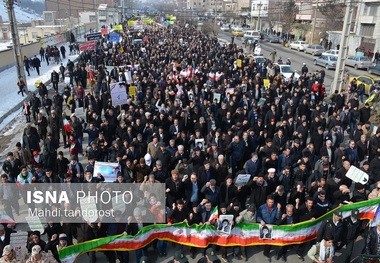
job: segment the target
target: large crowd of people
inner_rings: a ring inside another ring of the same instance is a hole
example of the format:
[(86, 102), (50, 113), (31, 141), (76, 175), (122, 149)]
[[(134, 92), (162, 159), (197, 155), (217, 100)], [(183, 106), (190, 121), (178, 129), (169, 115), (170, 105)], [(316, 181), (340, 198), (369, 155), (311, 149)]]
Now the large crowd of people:
[[(359, 101), (357, 85), (350, 83), (341, 91), (328, 98), (324, 90), (324, 70), (314, 73), (304, 65), (300, 79), (284, 79), (270, 59), (259, 64), (245, 54), (243, 48), (233, 44), (223, 44), (215, 37), (208, 36), (190, 26), (179, 23), (166, 29), (156, 26), (145, 26), (143, 31), (125, 30), (119, 43), (109, 42), (107, 36), (97, 42), (96, 51), (82, 51), (77, 62), (68, 61), (65, 70), (70, 83), (61, 94), (56, 88), (53, 95), (40, 83), (39, 95), (33, 95), (29, 102), (28, 121), (22, 139), (13, 152), (9, 152), (3, 165), (2, 186), (7, 183), (32, 184), (36, 183), (101, 182), (100, 178), (93, 175), (94, 161), (117, 162), (122, 166), (116, 182), (151, 184), (157, 182), (165, 184), (166, 204), (152, 203), (167, 210), (167, 218), (157, 218), (157, 222), (199, 224), (212, 224), (209, 219), (214, 207), (219, 207), (219, 214), (232, 214), (235, 223), (258, 223), (264, 226), (274, 224), (292, 224), (314, 219), (343, 204), (375, 198), (380, 185), (380, 129), (374, 132), (370, 120), (371, 108)], [(78, 224), (48, 224), (45, 230), (48, 240), (47, 244), (41, 240), (41, 232), (31, 232), (27, 250), (34, 256), (48, 250), (58, 259), (57, 250), (67, 245), (106, 236), (124, 233), (134, 235), (144, 226), (140, 209), (132, 209), (134, 215), (127, 218), (118, 210), (113, 225), (99, 222)], [(348, 219), (342, 219), (342, 214), (338, 209), (332, 218), (325, 220), (318, 235), (317, 244), (309, 253), (315, 262), (331, 262), (335, 251), (345, 248), (345, 262), (350, 262), (352, 255), (349, 251), (359, 234), (367, 236), (355, 210)], [(109, 86), (116, 81), (125, 86), (129, 96), (125, 105), (113, 106)], [(208, 260), (215, 257), (214, 250), (181, 247), (183, 253), (176, 254), (173, 262), (185, 262), (184, 253), (189, 253), (192, 259), (200, 252)], [(352, 181), (345, 175), (352, 165), (369, 174), (370, 181), (364, 185)], [(224, 263), (230, 256), (247, 260), (247, 247), (223, 248), (219, 249)], [(378, 242), (379, 232), (370, 230), (368, 245), (362, 250), (380, 256)], [(129, 263), (129, 252), (109, 251), (105, 255), (110, 262)], [(5, 237), (0, 242), (1, 262), (10, 262), (7, 257), (13, 255)], [(167, 241), (159, 240), (151, 244), (160, 257), (167, 257)], [(298, 258), (303, 262), (308, 244), (299, 244), (296, 251)], [(236, 185), (235, 181), (239, 174), (251, 175), (247, 184)], [(289, 245), (278, 249), (277, 258), (286, 261)], [(0, 199), (14, 200), (14, 196), (0, 188)], [(145, 248), (136, 250), (136, 263), (147, 255)], [(7, 206), (6, 213), (12, 217), (19, 212), (17, 206)], [(264, 255), (270, 262), (272, 246), (264, 246)], [(83, 118), (76, 116), (76, 109), (84, 106), (85, 114)], [(90, 262), (96, 262), (95, 252), (89, 252)], [(264, 79), (269, 79), (270, 86), (264, 88)], [(1, 237), (10, 231), (0, 230)], [(145, 196), (148, 203), (152, 196)]]

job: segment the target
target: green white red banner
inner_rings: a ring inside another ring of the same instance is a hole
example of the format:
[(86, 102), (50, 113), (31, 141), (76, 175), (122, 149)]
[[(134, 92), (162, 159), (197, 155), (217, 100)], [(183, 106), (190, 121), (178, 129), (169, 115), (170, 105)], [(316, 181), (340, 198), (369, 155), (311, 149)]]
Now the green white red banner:
[[(210, 244), (215, 244), (223, 246), (251, 246), (267, 244), (281, 246), (292, 244), (296, 244), (309, 241), (315, 238), (321, 223), (326, 218), (331, 217), (334, 209), (316, 220), (312, 220), (292, 225), (283, 225), (279, 226), (273, 225), (272, 234), (272, 239), (260, 239), (259, 224), (241, 224), (235, 225), (232, 229), (230, 236), (219, 233), (214, 226), (208, 225), (195, 225), (189, 226), (185, 223), (180, 223), (171, 225), (161, 224), (147, 226), (140, 230), (136, 236), (120, 235), (101, 238), (70, 246), (59, 251), (59, 256), (62, 263), (70, 263), (75, 262), (76, 258), (81, 254), (90, 251), (105, 251), (109, 250), (120, 251), (126, 251), (139, 249), (147, 245), (155, 239), (165, 240), (188, 246), (202, 247), (206, 247)], [(360, 212), (360, 218), (373, 220), (379, 205), (380, 199), (375, 199), (342, 206), (339, 208), (343, 213), (343, 217), (348, 217), (352, 209), (357, 208)]]

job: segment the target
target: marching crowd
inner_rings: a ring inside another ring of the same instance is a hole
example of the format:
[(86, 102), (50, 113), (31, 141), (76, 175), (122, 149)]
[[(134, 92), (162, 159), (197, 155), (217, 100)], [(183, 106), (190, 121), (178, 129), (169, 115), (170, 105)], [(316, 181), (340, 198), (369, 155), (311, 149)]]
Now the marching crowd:
[[(82, 52), (77, 63), (69, 62), (65, 68), (70, 83), (61, 94), (56, 88), (52, 97), (41, 82), (38, 96), (34, 95), (26, 104), (24, 113), (29, 121), (24, 130), (22, 142), (16, 144), (15, 150), (7, 154), (1, 178), (0, 197), (5, 203), (15, 197), (10, 193), (6, 195), (4, 185), (8, 183), (32, 184), (37, 183), (100, 182), (101, 178), (93, 175), (95, 161), (120, 163), (121, 170), (115, 182), (139, 183), (147, 185), (157, 182), (165, 184), (166, 204), (150, 203), (167, 211), (166, 218), (157, 216), (156, 222), (199, 224), (213, 224), (209, 219), (214, 207), (218, 207), (220, 214), (233, 214), (233, 223), (258, 223), (262, 226), (277, 224), (283, 225), (312, 220), (341, 205), (377, 197), (380, 186), (380, 129), (374, 132), (370, 120), (371, 108), (361, 103), (355, 85), (349, 85), (328, 99), (324, 92), (324, 71), (313, 73), (304, 65), (300, 79), (284, 79), (269, 59), (260, 64), (245, 55), (244, 50), (235, 44), (223, 45), (216, 38), (205, 35), (187, 25), (165, 27), (147, 26), (143, 32), (124, 32), (120, 43), (111, 43), (105, 37), (97, 43), (95, 51)], [(57, 250), (73, 243), (74, 238), (80, 242), (111, 235), (126, 233), (134, 235), (143, 227), (141, 211), (136, 207), (128, 219), (118, 210), (114, 223), (48, 224), (45, 230), (49, 243), (43, 241), (39, 232), (31, 232), (27, 247), (31, 257), (28, 262), (42, 262), (39, 257), (48, 257), (54, 262), (48, 251), (58, 260)], [(332, 262), (335, 251), (343, 248), (345, 262), (350, 262), (353, 244), (360, 234), (368, 238), (362, 253), (380, 255), (379, 226), (370, 229), (359, 219), (358, 210), (353, 210), (350, 217), (343, 219), (341, 211), (335, 210), (333, 217), (324, 221), (318, 233), (317, 243), (309, 251), (306, 243), (296, 245), (297, 256), (302, 262), (306, 254), (315, 262)], [(183, 247), (174, 256), (173, 262), (187, 262), (186, 252), (193, 259), (199, 251), (205, 256), (202, 262), (216, 262), (215, 249), (219, 251), (218, 247), (199, 250), (193, 247), (188, 251)], [(9, 244), (10, 229), (6, 225), (0, 229), (0, 262), (14, 262), (15, 254)], [(117, 107), (112, 104), (110, 85), (117, 82), (125, 86), (128, 96), (126, 104)], [(226, 263), (230, 256), (247, 260), (247, 247), (220, 247), (221, 259)], [(345, 175), (352, 165), (369, 174), (370, 181), (364, 185), (352, 181)], [(108, 262), (129, 262), (129, 252), (106, 251)], [(151, 244), (160, 257), (167, 257), (167, 241), (159, 240)], [(277, 249), (276, 258), (286, 261), (289, 245)], [(238, 174), (247, 174), (251, 176), (246, 184), (235, 185)], [(146, 261), (146, 248), (136, 250), (136, 262)], [(18, 207), (9, 205), (5, 209), (8, 215), (18, 214)], [(264, 255), (270, 262), (272, 246), (265, 245)], [(85, 108), (85, 117), (76, 116), (76, 108)], [(90, 263), (96, 261), (95, 252), (89, 252)], [(270, 87), (264, 87), (264, 78), (269, 79)], [(62, 146), (68, 150), (68, 155), (58, 149)], [(151, 196), (144, 196), (149, 203)]]

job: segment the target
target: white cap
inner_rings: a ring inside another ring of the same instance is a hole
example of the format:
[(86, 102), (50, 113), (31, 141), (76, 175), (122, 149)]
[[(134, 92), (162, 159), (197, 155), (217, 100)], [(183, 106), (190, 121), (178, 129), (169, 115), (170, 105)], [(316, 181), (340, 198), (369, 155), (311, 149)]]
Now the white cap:
[(150, 154), (148, 152), (144, 157), (146, 165), (149, 166), (150, 166), (152, 162), (152, 158)]
[(276, 171), (276, 169), (274, 168), (269, 168), (268, 171), (268, 173), (275, 173)]

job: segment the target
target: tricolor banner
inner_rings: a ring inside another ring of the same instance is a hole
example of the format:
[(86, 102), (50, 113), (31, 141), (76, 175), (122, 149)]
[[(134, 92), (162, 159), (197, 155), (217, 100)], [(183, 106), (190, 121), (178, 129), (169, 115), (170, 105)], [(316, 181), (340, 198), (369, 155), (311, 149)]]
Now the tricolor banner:
[[(90, 251), (105, 251), (109, 250), (120, 251), (125, 251), (138, 249), (147, 245), (155, 239), (165, 240), (188, 246), (202, 247), (206, 247), (210, 244), (217, 244), (223, 246), (250, 246), (267, 244), (268, 245), (282, 246), (292, 244), (296, 244), (309, 241), (316, 238), (317, 232), (322, 221), (327, 218), (332, 216), (334, 209), (316, 220), (312, 220), (292, 225), (273, 226), (272, 235), (272, 239), (259, 239), (259, 224), (240, 224), (233, 227), (230, 235), (225, 235), (218, 232), (214, 226), (208, 225), (194, 225), (190, 226), (185, 223), (180, 223), (171, 225), (161, 224), (147, 226), (140, 230), (136, 236), (120, 235), (107, 237), (89, 241), (75, 245), (70, 246), (59, 251), (59, 256), (62, 263), (72, 263), (81, 254)], [(379, 198), (375, 199), (342, 206), (339, 208), (343, 213), (343, 217), (348, 217), (352, 209), (357, 208), (360, 212), (360, 218), (373, 220), (380, 202)]]

